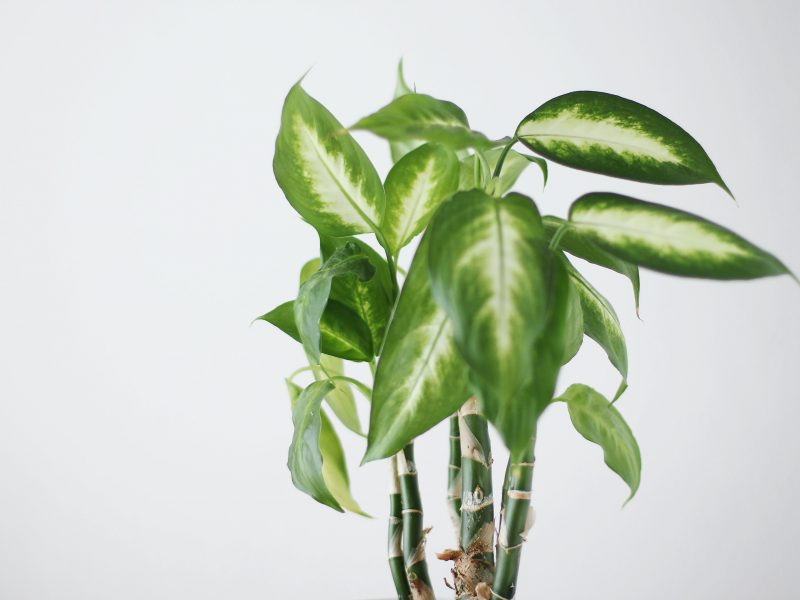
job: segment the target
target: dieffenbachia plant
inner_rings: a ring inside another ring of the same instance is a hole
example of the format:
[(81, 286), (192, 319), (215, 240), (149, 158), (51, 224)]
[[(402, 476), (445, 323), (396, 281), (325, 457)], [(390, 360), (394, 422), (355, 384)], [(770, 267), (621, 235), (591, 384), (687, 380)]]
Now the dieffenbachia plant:
[[(652, 184), (678, 185), (712, 183), (730, 193), (710, 158), (696, 140), (671, 120), (639, 103), (607, 93), (580, 91), (553, 98), (523, 118), (511, 136), (496, 140), (473, 129), (459, 106), (409, 89), (400, 73), (394, 100), (347, 129), (297, 82), (286, 97), (274, 157), (274, 174), (290, 205), (319, 233), (319, 252), (302, 267), (297, 296), (260, 317), (300, 342), (308, 361), (288, 379), (294, 429), (288, 464), (295, 487), (333, 509), (365, 514), (351, 495), (345, 457), (333, 420), (367, 441), (364, 461), (386, 460), (391, 468), (388, 560), (398, 599), (433, 598), (425, 551), (426, 532), (414, 454), (413, 440), (444, 420), (450, 420), (448, 501), (458, 545), (438, 556), (453, 563), (451, 584), (458, 600), (515, 599), (521, 550), (533, 521), (531, 490), (538, 419), (550, 406), (564, 404), (577, 432), (603, 449), (606, 464), (626, 482), (633, 497), (639, 487), (641, 462), (637, 441), (613, 402), (627, 386), (628, 362), (624, 336), (612, 304), (579, 272), (573, 257), (619, 272), (630, 280), (638, 311), (640, 267), (689, 278), (748, 279), (789, 273), (780, 260), (727, 229), (692, 213), (610, 192), (591, 192), (575, 200), (564, 217), (541, 215), (532, 197), (511, 190), (527, 166), (536, 165), (546, 182), (548, 161), (577, 169)], [(560, 369), (577, 354), (585, 335), (601, 345), (623, 382), (611, 401), (587, 385), (573, 384), (558, 396), (555, 392)], [(383, 179), (354, 137), (352, 131), (368, 131), (389, 141), (393, 165)], [(493, 492), (490, 423), (510, 451), (498, 503)], [(345, 362), (367, 363), (375, 379), (371, 386), (345, 374)], [(365, 432), (356, 409), (356, 392), (370, 400), (369, 425)], [(406, 273), (399, 265), (401, 252), (420, 237)], [(294, 380), (307, 372), (313, 381), (302, 387)]]

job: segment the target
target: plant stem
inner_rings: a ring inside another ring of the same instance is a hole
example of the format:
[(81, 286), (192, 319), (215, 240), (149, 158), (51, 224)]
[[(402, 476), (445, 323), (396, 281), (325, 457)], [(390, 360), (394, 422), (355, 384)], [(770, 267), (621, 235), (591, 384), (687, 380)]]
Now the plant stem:
[(460, 431), (459, 427), (458, 416), (453, 415), (450, 419), (449, 454), (448, 477), (448, 493), (447, 497), (450, 514), (455, 530), (458, 546), (461, 542), (461, 518), (462, 488), (461, 465)]
[(391, 478), (388, 535), (388, 560), (393, 580), (399, 600), (409, 600), (411, 596), (410, 587), (406, 576), (402, 546), (402, 534), (403, 530), (402, 515), (402, 502), (398, 472), (397, 456), (392, 456), (391, 461)]
[(425, 540), (427, 532), (423, 527), (423, 512), (417, 477), (417, 472), (414, 460), (414, 448), (412, 442), (396, 455), (397, 460), (402, 502), (402, 525), (403, 529), (402, 544), (404, 559), (405, 571), (411, 591), (411, 599), (416, 600), (433, 600), (434, 598), (425, 555)]
[(497, 565), (493, 589), (493, 594), (500, 599), (511, 600), (515, 595), (522, 547), (533, 524), (534, 514), (531, 504), (531, 490), (535, 458), (534, 454), (535, 436), (528, 448), (518, 456), (509, 458), (504, 489), (502, 519), (497, 546)]
[(509, 152), (513, 146), (518, 141), (516, 137), (513, 137), (504, 147), (499, 157), (492, 176), (494, 179), (499, 177), (505, 160)]
[(457, 561), (454, 569), (457, 598), (475, 598), (476, 586), (481, 583), (492, 585), (494, 569), (494, 506), (492, 492), (491, 466), (492, 460), (487, 420), (479, 412), (475, 398), (470, 398), (458, 412), (460, 437), (461, 459), (461, 471), (463, 491), (461, 510), (461, 556)]

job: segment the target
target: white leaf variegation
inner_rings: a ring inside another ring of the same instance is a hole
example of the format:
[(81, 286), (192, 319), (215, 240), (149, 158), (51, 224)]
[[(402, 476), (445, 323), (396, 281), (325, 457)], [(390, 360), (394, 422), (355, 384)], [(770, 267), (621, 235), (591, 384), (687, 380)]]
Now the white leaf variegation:
[(581, 234), (617, 257), (649, 269), (682, 276), (715, 279), (749, 279), (788, 273), (787, 268), (773, 255), (759, 248), (728, 229), (688, 212), (611, 193), (591, 193), (580, 198), (571, 206), (569, 218), (570, 226), (576, 228)]
[(570, 167), (636, 181), (660, 184), (682, 184), (715, 183), (728, 191), (715, 166), (698, 142), (677, 124), (655, 111), (639, 103), (611, 94), (589, 91), (580, 91), (566, 94), (548, 101), (522, 120), (516, 132), (518, 139), (530, 149), (554, 161)]
[(458, 193), (441, 207), (431, 225), (429, 264), (434, 295), (451, 319), (458, 348), (471, 369), (470, 376), (479, 393), (482, 411), (494, 424), (510, 448), (517, 450), (529, 442), (535, 425), (536, 409), (531, 400), (532, 369), (535, 363), (535, 344), (546, 325), (548, 313), (549, 260), (540, 216), (532, 200), (521, 195), (511, 194), (504, 198), (494, 198), (479, 190)]
[(284, 103), (280, 130), (277, 138), (273, 167), (275, 176), (287, 199), (300, 215), (322, 233), (334, 236), (342, 236), (375, 231), (382, 215), (384, 206), (384, 194), (380, 179), (370, 160), (348, 132), (323, 105), (307, 94), (298, 82), (291, 90)]
[(428, 271), (428, 237), (426, 233), (419, 245), (390, 323), (376, 373), (372, 399), (366, 461), (392, 456), (416, 437), (457, 411), (468, 397), (466, 365), (458, 354), (453, 338), (451, 325), (446, 314), (436, 303), (432, 295)]
[(387, 176), (385, 184), (386, 196), (386, 209), (381, 224), (381, 229), (388, 244), (388, 249), (394, 255), (426, 227), (435, 209), (457, 190), (459, 175), (459, 162), (454, 152), (444, 147), (426, 143), (405, 155), (400, 161), (396, 163)]

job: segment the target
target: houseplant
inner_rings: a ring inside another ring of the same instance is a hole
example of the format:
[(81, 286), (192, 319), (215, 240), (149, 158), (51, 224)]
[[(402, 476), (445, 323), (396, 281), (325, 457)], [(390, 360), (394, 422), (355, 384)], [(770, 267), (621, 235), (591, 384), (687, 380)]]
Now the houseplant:
[[(548, 160), (577, 169), (650, 184), (677, 185), (712, 183), (730, 193), (706, 152), (687, 132), (661, 114), (636, 102), (602, 92), (576, 91), (547, 101), (521, 120), (512, 137), (494, 140), (471, 128), (465, 114), (455, 104), (413, 91), (399, 72), (395, 100), (346, 129), (297, 82), (285, 100), (273, 163), (275, 176), (289, 203), (319, 233), (320, 252), (301, 269), (298, 296), (261, 316), (302, 344), (309, 363), (288, 377), (294, 429), (288, 464), (295, 487), (333, 509), (362, 512), (350, 493), (345, 458), (330, 412), (345, 428), (368, 439), (364, 461), (388, 460), (392, 471), (388, 541), (389, 565), (398, 598), (433, 598), (425, 550), (425, 525), (414, 457), (414, 439), (445, 419), (450, 425), (448, 497), (458, 544), (437, 556), (452, 563), (452, 584), (457, 600), (514, 599), (522, 549), (532, 522), (531, 489), (538, 418), (551, 405), (565, 403), (577, 432), (602, 447), (607, 465), (627, 483), (632, 498), (640, 483), (641, 461), (637, 442), (614, 403), (627, 386), (627, 351), (615, 310), (570, 261), (573, 256), (620, 273), (630, 280), (638, 307), (639, 267), (685, 277), (749, 279), (790, 273), (778, 259), (734, 233), (694, 214), (609, 192), (590, 192), (573, 201), (566, 218), (542, 216), (532, 198), (511, 190), (526, 167), (536, 166), (546, 182)], [(611, 401), (590, 387), (576, 383), (554, 398), (559, 370), (578, 353), (585, 335), (601, 345), (623, 380)], [(383, 180), (350, 132), (364, 130), (388, 140), (394, 165)], [(493, 491), (489, 424), (496, 429), (510, 453), (497, 503)], [(369, 363), (373, 379), (372, 386), (345, 374), (345, 361)], [(355, 408), (354, 392), (370, 400), (369, 428), (363, 433)], [(401, 251), (421, 236), (405, 277), (398, 265)], [(306, 371), (314, 381), (302, 387), (294, 380)]]

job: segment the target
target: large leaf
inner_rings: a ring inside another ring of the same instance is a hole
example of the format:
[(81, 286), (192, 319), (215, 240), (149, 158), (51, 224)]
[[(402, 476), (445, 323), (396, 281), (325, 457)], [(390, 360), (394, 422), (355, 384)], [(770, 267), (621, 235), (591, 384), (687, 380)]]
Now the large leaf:
[[(320, 350), (325, 354), (353, 361), (369, 361), (374, 356), (370, 333), (367, 327), (354, 312), (338, 302), (329, 299), (320, 321)], [(300, 335), (296, 325), (294, 315), (294, 301), (288, 301), (256, 319), (269, 322), (299, 342)]]
[(523, 119), (517, 129), (516, 136), (530, 149), (554, 161), (570, 167), (636, 181), (660, 184), (692, 184), (713, 182), (728, 190), (710, 159), (698, 142), (679, 126), (659, 113), (639, 103), (611, 94), (588, 91), (580, 91), (566, 94), (548, 101)]
[(624, 336), (617, 315), (609, 301), (601, 294), (565, 259), (567, 269), (580, 298), (584, 324), (584, 330), (587, 336), (596, 341), (605, 351), (610, 361), (626, 381), (628, 370), (627, 351)]
[[(390, 150), (392, 161), (395, 163), (406, 154), (421, 145), (424, 142), (417, 140), (409, 140), (405, 141), (396, 141), (390, 142)], [(397, 69), (397, 79), (393, 98), (408, 94), (414, 93), (414, 91), (406, 82), (403, 71), (403, 61), (400, 59)]]
[(300, 338), (307, 355), (313, 364), (319, 364), (320, 354), (321, 318), (328, 302), (333, 278), (354, 273), (363, 283), (373, 277), (375, 269), (361, 248), (356, 243), (348, 242), (339, 248), (324, 262), (319, 270), (309, 277), (300, 287), (297, 299), (294, 304), (295, 321)]
[(276, 143), (273, 165), (275, 176), (287, 199), (302, 217), (322, 233), (335, 236), (342, 236), (375, 231), (384, 209), (384, 194), (380, 179), (374, 167), (360, 146), (327, 109), (306, 93), (298, 83), (290, 90), (283, 107), (281, 126)]
[(454, 152), (438, 145), (426, 144), (406, 154), (390, 171), (385, 181), (386, 199), (386, 209), (380, 225), (389, 247), (389, 251), (394, 255), (426, 227), (433, 213), (439, 205), (457, 190), (459, 175), (459, 162)]
[(320, 236), (320, 248), (323, 260), (328, 260), (339, 248), (348, 243), (355, 244), (365, 256), (375, 270), (374, 277), (364, 282), (357, 273), (346, 273), (334, 278), (331, 284), (330, 298), (340, 302), (355, 312), (368, 327), (372, 337), (373, 348), (376, 354), (382, 343), (391, 310), (392, 300), (392, 284), (388, 266), (385, 260), (367, 244), (355, 238), (333, 238)]
[(542, 172), (544, 183), (547, 183), (548, 171), (546, 161), (540, 158), (520, 153), (512, 149), (507, 154), (498, 178), (490, 180), (503, 149), (498, 147), (487, 150), (483, 154), (488, 172), (485, 176), (481, 178), (482, 170), (479, 164), (481, 160), (479, 153), (475, 153), (464, 158), (461, 163), (459, 190), (467, 190), (475, 188), (485, 189), (494, 195), (501, 196), (510, 190), (524, 171), (532, 164), (536, 164)]
[(429, 264), (434, 295), (451, 319), (456, 343), (470, 368), (473, 382), (478, 388), (483, 414), (493, 422), (509, 448), (516, 450), (530, 441), (538, 408), (531, 401), (529, 389), (535, 357), (535, 343), (547, 324), (548, 304), (549, 260), (540, 216), (532, 200), (518, 194), (511, 194), (501, 200), (478, 190), (458, 193), (441, 207), (431, 225)]
[(558, 234), (558, 247), (574, 256), (614, 271), (628, 277), (632, 284), (636, 308), (638, 313), (640, 286), (640, 279), (638, 266), (615, 256), (595, 244), (584, 236), (579, 230), (569, 227), (568, 221), (549, 215), (542, 218), (549, 239)]
[(774, 256), (752, 244), (726, 228), (687, 212), (611, 193), (591, 193), (580, 198), (571, 205), (569, 218), (571, 225), (583, 235), (618, 257), (647, 268), (676, 275), (717, 279), (749, 279), (788, 273), (787, 268)]
[(569, 387), (559, 399), (567, 403), (571, 421), (578, 432), (588, 440), (599, 445), (603, 450), (606, 464), (626, 482), (630, 489), (629, 501), (634, 496), (639, 487), (641, 471), (641, 458), (638, 445), (629, 427), (614, 406), (603, 396), (588, 386), (576, 384)]
[[(335, 415), (343, 425), (355, 433), (361, 436), (365, 435), (362, 430), (354, 396), (351, 386), (346, 381), (336, 380), (334, 383), (335, 387), (325, 399)], [(341, 376), (345, 374), (342, 359), (322, 354), (321, 359), (321, 365), (329, 376)]]
[[(324, 397), (333, 390), (333, 384), (327, 381), (318, 381), (311, 384), (301, 392), (293, 403), (292, 418), (294, 429), (294, 434), (289, 450), (288, 465), (295, 487), (311, 496), (317, 501), (343, 513), (342, 507), (329, 488), (323, 473), (324, 459), (320, 449), (321, 423), (321, 403)], [(290, 385), (290, 395), (293, 390)]]
[(406, 444), (455, 412), (469, 396), (466, 367), (456, 349), (449, 320), (432, 296), (428, 271), (428, 249), (430, 236), (426, 233), (420, 242), (396, 306), (376, 372), (372, 398), (368, 444), (365, 461), (388, 457), (400, 451)]
[(392, 142), (420, 140), (437, 143), (456, 149), (471, 147), (488, 148), (501, 142), (491, 142), (484, 135), (469, 128), (468, 120), (463, 110), (451, 102), (438, 99), (428, 95), (416, 93), (408, 93), (395, 98), (392, 102), (370, 115), (359, 120), (352, 128), (369, 131)]

